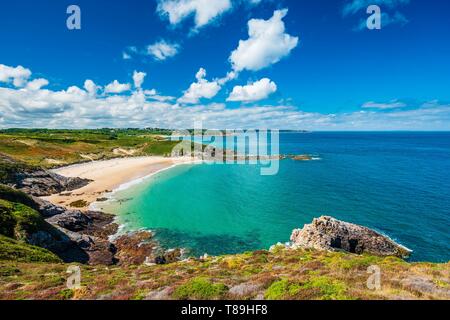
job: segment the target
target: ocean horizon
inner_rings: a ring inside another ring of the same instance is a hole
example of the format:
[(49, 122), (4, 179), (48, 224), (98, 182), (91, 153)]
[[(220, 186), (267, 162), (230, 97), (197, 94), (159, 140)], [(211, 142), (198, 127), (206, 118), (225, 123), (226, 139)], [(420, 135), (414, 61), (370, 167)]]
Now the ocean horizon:
[(191, 256), (230, 254), (267, 248), (279, 242), (287, 242), (293, 230), (311, 222), (313, 218), (325, 215), (349, 222), (366, 226), (390, 237), (413, 251), (410, 261), (446, 262), (450, 259), (448, 227), (450, 223), (450, 132), (310, 132), (306, 133), (284, 132), (280, 133), (280, 154), (308, 154), (313, 156), (317, 161), (294, 161), (290, 159), (282, 160), (278, 174), (271, 176), (260, 176), (260, 165), (242, 165), (202, 164), (177, 166), (142, 180), (114, 193), (112, 201), (99, 205), (106, 211), (115, 213), (123, 231), (146, 229), (154, 231), (163, 248), (184, 247)]

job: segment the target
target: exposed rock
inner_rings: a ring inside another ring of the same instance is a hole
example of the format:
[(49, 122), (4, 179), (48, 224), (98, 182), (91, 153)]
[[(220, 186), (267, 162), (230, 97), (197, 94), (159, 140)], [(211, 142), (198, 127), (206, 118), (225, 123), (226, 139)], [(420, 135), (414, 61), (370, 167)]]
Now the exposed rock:
[(116, 258), (118, 259), (118, 263), (123, 265), (136, 264), (144, 264), (148, 265), (155, 264), (166, 264), (180, 261), (182, 254), (182, 249), (172, 249), (164, 251), (156, 240), (154, 240), (152, 233), (147, 231), (138, 231), (121, 236), (114, 241), (114, 243), (117, 249)]
[(412, 251), (396, 243), (392, 240), (368, 228), (345, 222), (329, 217), (324, 216), (313, 220), (312, 224), (306, 225), (301, 229), (294, 230), (291, 236), (292, 245), (296, 247), (313, 248), (319, 250), (328, 250), (332, 251), (339, 250), (343, 250), (352, 253), (361, 254), (365, 252), (382, 256), (395, 256), (403, 258), (408, 257)]
[(295, 161), (309, 161), (313, 160), (313, 157), (310, 155), (292, 155), (294, 156), (290, 156), (288, 157)]
[(169, 300), (173, 291), (173, 288), (167, 287), (159, 290), (149, 292), (146, 296), (144, 300), (157, 300), (161, 301), (162, 300)]
[[(107, 240), (66, 230), (63, 230), (64, 232), (76, 246), (76, 249), (69, 252), (62, 252), (59, 254), (66, 262), (71, 260), (92, 265), (111, 265), (116, 263), (115, 255), (116, 249), (114, 245)], [(80, 256), (76, 255), (76, 251), (77, 250), (81, 251)], [(83, 259), (80, 262), (79, 259)]]
[(89, 211), (84, 213), (77, 210), (70, 210), (54, 205), (47, 201), (34, 197), (37, 209), (43, 217), (47, 217), (46, 222), (53, 226), (55, 231), (50, 232), (42, 230), (30, 236), (29, 243), (45, 248), (56, 254), (66, 262), (77, 262), (91, 264), (91, 265), (100, 264), (110, 265), (116, 262), (115, 256), (116, 248), (107, 238), (116, 233), (118, 228), (117, 224), (113, 223), (114, 216), (100, 212)]
[(50, 202), (37, 197), (33, 197), (33, 199), (37, 206), (37, 208), (36, 208), (41, 214), (44, 218), (52, 217), (53, 216), (62, 214), (68, 209), (62, 208), (64, 207), (57, 206), (51, 203)]
[(154, 260), (154, 259), (149, 258), (154, 256), (157, 247), (157, 243), (153, 239), (153, 234), (147, 231), (141, 231), (137, 232), (131, 233), (118, 237), (114, 242), (117, 249), (116, 256), (119, 264), (127, 265), (132, 264), (142, 264), (146, 262)]
[(63, 213), (52, 217), (46, 220), (51, 224), (59, 226), (70, 231), (79, 232), (87, 229), (90, 223), (92, 225), (92, 219), (91, 219), (80, 211), (67, 210)]
[(262, 288), (262, 284), (244, 283), (243, 283), (230, 288), (229, 293), (234, 296), (240, 298), (252, 296), (257, 294)]
[(17, 172), (16, 177), (16, 181), (14, 187), (32, 196), (47, 196), (58, 193), (75, 190), (84, 187), (92, 181), (86, 179), (78, 178), (64, 177), (49, 171), (41, 169), (33, 172)]

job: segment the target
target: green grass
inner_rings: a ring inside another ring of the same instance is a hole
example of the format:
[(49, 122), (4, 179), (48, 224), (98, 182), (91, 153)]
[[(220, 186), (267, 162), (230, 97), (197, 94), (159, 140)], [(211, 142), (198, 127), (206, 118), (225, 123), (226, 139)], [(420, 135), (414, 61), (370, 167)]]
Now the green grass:
[(196, 278), (191, 280), (185, 284), (180, 286), (176, 288), (172, 296), (177, 299), (184, 300), (190, 299), (193, 300), (205, 300), (218, 299), (222, 297), (228, 290), (227, 286), (221, 283), (215, 284), (211, 282), (205, 278)]
[[(168, 135), (172, 132), (168, 130), (154, 129), (143, 130), (133, 129), (113, 130), (109, 129), (91, 130), (79, 130), (11, 129), (9, 130), (0, 130), (0, 153), (14, 160), (24, 166), (51, 168), (85, 161), (115, 158), (128, 155), (139, 156), (153, 155), (164, 156), (170, 155), (173, 147), (178, 143), (161, 138), (161, 135)], [(0, 181), (9, 182), (13, 174), (18, 171), (17, 163), (4, 163), (0, 160)]]
[(26, 240), (27, 236), (40, 230), (48, 230), (50, 226), (45, 221), (38, 212), (31, 208), (22, 204), (0, 199), (0, 234), (4, 235), (8, 237), (23, 241)]
[(301, 289), (300, 285), (295, 283), (291, 283), (288, 279), (282, 279), (271, 284), (271, 286), (266, 290), (265, 295), (265, 299), (270, 300), (285, 300), (298, 294)]
[(49, 251), (45, 249), (38, 247), (29, 245), (25, 243), (0, 235), (0, 260), (5, 260), (19, 262), (35, 263), (36, 262), (58, 263), (63, 262), (58, 257)]
[(0, 184), (0, 199), (6, 200), (8, 201), (22, 204), (32, 208), (36, 208), (36, 204), (32, 198), (23, 192), (17, 190), (2, 184)]
[(302, 289), (316, 289), (320, 290), (320, 298), (323, 300), (347, 300), (350, 298), (346, 294), (347, 287), (345, 283), (341, 281), (333, 279), (329, 277), (325, 276), (319, 276), (311, 279), (305, 284), (302, 287)]

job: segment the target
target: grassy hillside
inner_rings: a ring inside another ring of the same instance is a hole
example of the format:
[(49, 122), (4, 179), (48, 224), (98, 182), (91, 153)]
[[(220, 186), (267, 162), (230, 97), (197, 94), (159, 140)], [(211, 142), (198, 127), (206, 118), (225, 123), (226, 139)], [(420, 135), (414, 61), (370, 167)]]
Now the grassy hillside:
[[(27, 244), (21, 241), (19, 241), (0, 235), (0, 261), (9, 261), (29, 263), (43, 262), (50, 263), (56, 263), (61, 262), (61, 259), (51, 252), (45, 249)], [(4, 276), (5, 271), (9, 267), (0, 266), (0, 277)]]
[(62, 262), (57, 256), (45, 249), (27, 244), (26, 242), (29, 235), (39, 231), (47, 231), (52, 232), (53, 227), (45, 221), (39, 213), (31, 207), (35, 205), (31, 198), (24, 193), (0, 184), (0, 260), (10, 260), (20, 262)]
[(80, 130), (10, 129), (8, 130), (0, 130), (0, 153), (8, 156), (27, 165), (50, 168), (85, 161), (113, 158), (127, 156), (162, 155), (160, 156), (170, 155), (171, 151), (177, 142), (168, 141), (163, 137), (171, 132), (167, 130), (152, 129), (146, 130), (128, 129), (114, 130), (110, 129), (92, 130)]
[[(289, 250), (279, 249), (274, 252), (260, 251), (231, 256), (211, 257), (204, 261), (194, 260), (158, 266), (100, 267), (82, 266), (82, 287), (71, 291), (65, 287), (67, 264), (28, 264), (13, 262), (0, 262), (0, 299), (191, 299), (248, 299), (261, 298), (273, 300), (282, 299), (323, 299), (328, 300), (363, 299), (450, 299), (450, 282), (448, 277), (450, 270), (450, 264), (408, 263), (396, 258), (383, 258), (365, 255), (361, 256), (342, 253), (332, 253), (303, 250)], [(366, 269), (371, 265), (378, 265), (381, 270), (381, 290), (369, 290), (366, 284), (369, 276)]]

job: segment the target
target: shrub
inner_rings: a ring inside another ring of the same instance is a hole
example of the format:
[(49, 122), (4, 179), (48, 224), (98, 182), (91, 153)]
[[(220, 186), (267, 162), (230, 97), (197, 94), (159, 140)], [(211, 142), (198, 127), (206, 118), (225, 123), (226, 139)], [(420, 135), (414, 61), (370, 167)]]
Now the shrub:
[(11, 261), (31, 263), (32, 262), (39, 262), (58, 263), (62, 262), (61, 259), (49, 251), (45, 249), (38, 247), (29, 245), (13, 239), (0, 235), (0, 260), (7, 260)]
[(315, 278), (311, 278), (307, 283), (302, 286), (302, 288), (307, 289), (319, 289), (321, 294), (320, 298), (324, 300), (346, 300), (349, 298), (345, 295), (346, 291), (346, 286), (343, 282), (336, 280), (331, 279), (325, 276), (320, 276)]
[(6, 200), (11, 202), (20, 203), (27, 206), (35, 209), (37, 206), (33, 199), (29, 196), (23, 192), (14, 189), (8, 186), (1, 184), (0, 185), (0, 199)]
[(270, 287), (266, 290), (265, 294), (265, 298), (268, 300), (279, 300), (288, 299), (288, 298), (296, 295), (300, 292), (301, 288), (302, 287), (298, 284), (289, 282), (289, 280), (285, 279), (283, 279), (272, 283)]
[(19, 203), (14, 203), (4, 200), (0, 200), (0, 234), (19, 240), (26, 240), (27, 235), (38, 231), (47, 227), (47, 225), (45, 221), (37, 211), (29, 207)]
[(180, 286), (176, 288), (173, 294), (173, 298), (185, 300), (187, 299), (202, 300), (218, 299), (225, 295), (228, 290), (227, 286), (223, 284), (214, 284), (205, 278), (194, 278), (185, 284)]

